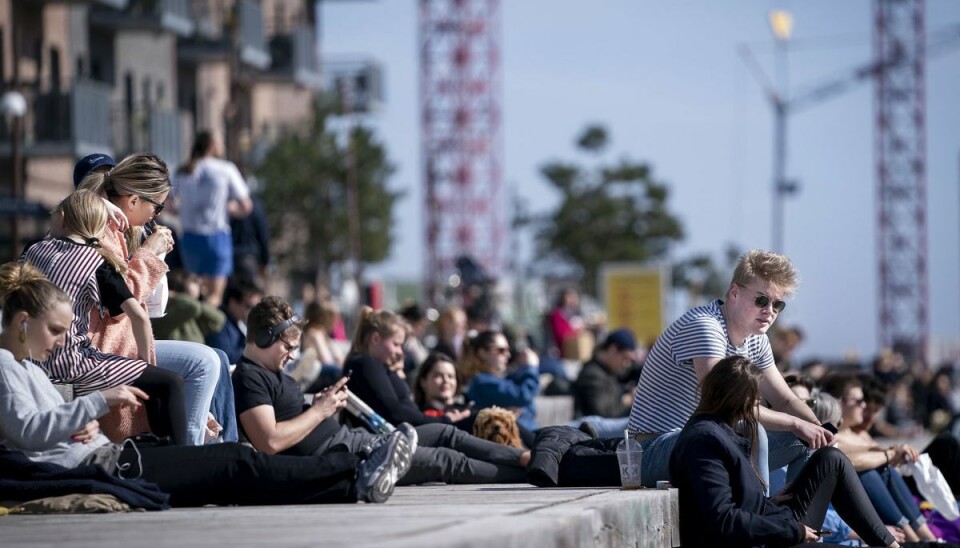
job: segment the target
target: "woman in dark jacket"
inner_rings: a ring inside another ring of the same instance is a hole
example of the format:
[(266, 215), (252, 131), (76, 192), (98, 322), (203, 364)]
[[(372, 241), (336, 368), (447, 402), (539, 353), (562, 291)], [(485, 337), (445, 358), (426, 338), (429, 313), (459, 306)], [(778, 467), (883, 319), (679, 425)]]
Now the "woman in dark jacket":
[[(852, 466), (839, 450), (829, 447), (816, 451), (795, 480), (779, 494), (769, 498), (764, 496), (764, 487), (748, 449), (757, 432), (756, 406), (760, 397), (759, 382), (761, 374), (746, 357), (732, 356), (718, 362), (703, 380), (700, 405), (681, 433), (670, 459), (671, 483), (680, 490), (680, 540), (685, 547), (708, 546), (787, 546), (817, 541), (828, 503), (832, 501), (839, 514), (870, 546), (899, 546), (883, 524), (870, 503)], [(734, 431), (735, 425), (748, 434), (746, 439)]]

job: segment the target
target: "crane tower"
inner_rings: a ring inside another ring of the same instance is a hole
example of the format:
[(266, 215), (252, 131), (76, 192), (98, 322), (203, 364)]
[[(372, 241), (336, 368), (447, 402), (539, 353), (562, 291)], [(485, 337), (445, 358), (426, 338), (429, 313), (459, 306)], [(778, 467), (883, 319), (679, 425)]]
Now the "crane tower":
[(877, 175), (877, 248), (879, 267), (879, 344), (900, 351), (908, 358), (925, 358), (928, 335), (928, 283), (925, 179), (926, 175), (925, 108), (925, 0), (874, 0), (874, 54), (876, 60), (903, 59), (889, 65), (876, 76), (875, 83), (875, 155)]
[(425, 196), (426, 242), (425, 280), (429, 301), (435, 301), (440, 282), (453, 272), (457, 258), (468, 255), (494, 277), (499, 275), (505, 263), (503, 250), (506, 229), (502, 188), (501, 148), (500, 0), (419, 0), (420, 79), (422, 158)]

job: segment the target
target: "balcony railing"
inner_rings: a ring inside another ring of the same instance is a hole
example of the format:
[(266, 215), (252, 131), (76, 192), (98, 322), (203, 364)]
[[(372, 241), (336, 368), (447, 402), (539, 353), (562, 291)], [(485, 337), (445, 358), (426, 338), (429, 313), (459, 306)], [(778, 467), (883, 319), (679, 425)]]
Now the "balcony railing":
[[(106, 85), (89, 81), (79, 81), (67, 93), (25, 93), (29, 102), (24, 127), (24, 142), (27, 153), (43, 151), (78, 156), (94, 152), (111, 152), (110, 125), (110, 104), (112, 89)], [(5, 119), (0, 118), (0, 143), (6, 148), (11, 144), (11, 135)]]
[(240, 59), (248, 64), (261, 69), (269, 68), (271, 61), (270, 55), (267, 50), (266, 45), (263, 14), (260, 6), (251, 0), (237, 0), (237, 9), (240, 34), (239, 38), (240, 50)]
[(135, 152), (149, 152), (158, 156), (166, 162), (169, 168), (173, 169), (182, 162), (184, 153), (183, 140), (185, 114), (178, 110), (171, 110), (154, 107), (141, 107), (128, 112), (124, 105), (115, 105), (111, 116), (112, 124), (113, 149), (121, 156)]
[(124, 10), (94, 8), (90, 13), (90, 20), (92, 24), (99, 26), (106, 26), (114, 28), (142, 28), (168, 31), (183, 37), (192, 35), (195, 27), (191, 8), (190, 0), (129, 0)]

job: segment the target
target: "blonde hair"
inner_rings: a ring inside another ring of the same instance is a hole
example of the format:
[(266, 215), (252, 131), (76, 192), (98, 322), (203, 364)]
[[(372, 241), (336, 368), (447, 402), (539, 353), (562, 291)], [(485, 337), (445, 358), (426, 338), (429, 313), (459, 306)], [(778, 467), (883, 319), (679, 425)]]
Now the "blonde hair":
[(2, 300), (2, 315), (4, 328), (9, 326), (16, 313), (24, 310), (30, 317), (37, 317), (55, 304), (61, 302), (71, 303), (70, 297), (62, 290), (46, 278), (41, 271), (28, 262), (21, 263), (11, 262), (0, 266), (0, 300)]
[(63, 229), (65, 234), (80, 236), (89, 245), (97, 249), (106, 262), (124, 276), (127, 271), (127, 265), (113, 253), (101, 247), (99, 237), (106, 227), (108, 220), (107, 210), (101, 198), (91, 191), (82, 189), (72, 193), (59, 203), (54, 210), (54, 214), (63, 214)]
[(410, 331), (407, 322), (398, 314), (386, 309), (376, 311), (368, 306), (363, 306), (360, 311), (359, 319), (351, 343), (350, 354), (366, 354), (370, 336), (374, 333), (378, 333), (383, 338), (389, 337), (398, 332), (402, 332), (406, 335)]
[[(138, 153), (127, 156), (108, 172), (104, 173), (92, 172), (81, 181), (79, 188), (90, 190), (99, 195), (104, 195), (112, 200), (125, 196), (137, 196), (159, 202), (171, 188), (168, 169), (163, 160), (153, 154)], [(139, 247), (144, 236), (144, 228), (131, 226), (125, 233), (128, 252), (131, 256)]]
[(797, 270), (786, 256), (765, 250), (753, 249), (741, 256), (734, 272), (731, 283), (745, 287), (757, 279), (774, 284), (787, 295), (793, 294), (799, 282)]

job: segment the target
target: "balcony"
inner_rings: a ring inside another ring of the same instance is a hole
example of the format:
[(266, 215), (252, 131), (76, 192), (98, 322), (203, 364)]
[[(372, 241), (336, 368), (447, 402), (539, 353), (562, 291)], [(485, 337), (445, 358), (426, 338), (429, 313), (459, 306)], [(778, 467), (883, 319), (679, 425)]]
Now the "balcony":
[[(195, 27), (192, 16), (190, 0), (128, 0), (124, 9), (93, 8), (90, 12), (90, 22), (92, 26), (110, 28), (115, 30), (128, 29), (139, 29), (171, 32), (181, 37), (187, 37), (193, 34)], [(101, 2), (107, 5), (111, 5), (118, 2)]]
[(196, 33), (189, 40), (178, 40), (177, 51), (179, 59), (191, 62), (199, 62), (211, 59), (224, 59), (236, 55), (242, 63), (261, 70), (270, 69), (271, 57), (266, 45), (263, 14), (259, 3), (252, 0), (193, 0), (192, 11), (196, 26)]
[(318, 66), (314, 31), (308, 27), (299, 27), (294, 29), (289, 33), (275, 35), (270, 42), (270, 51), (272, 59), (271, 73), (288, 75), (296, 82), (308, 88), (318, 90), (323, 88), (323, 79)]
[[(106, 122), (110, 117), (110, 104), (112, 87), (92, 81), (79, 81), (68, 93), (24, 93), (28, 100), (28, 109), (25, 122), (24, 151), (26, 155), (64, 155), (78, 157), (95, 152), (111, 152), (110, 125)], [(11, 134), (5, 119), (0, 118), (0, 154), (6, 156), (10, 154)]]
[(271, 61), (270, 53), (267, 51), (264, 27), (264, 19), (261, 7), (251, 0), (238, 0), (236, 6), (239, 23), (239, 32), (240, 60), (252, 66), (262, 70), (269, 68)]
[(116, 106), (110, 116), (113, 150), (120, 156), (135, 152), (149, 151), (163, 159), (171, 170), (184, 161), (183, 129), (187, 114), (179, 110), (170, 110), (153, 107), (141, 107), (129, 112), (122, 106)]

